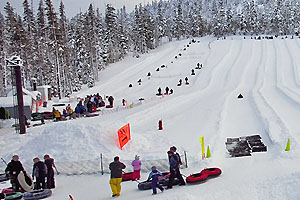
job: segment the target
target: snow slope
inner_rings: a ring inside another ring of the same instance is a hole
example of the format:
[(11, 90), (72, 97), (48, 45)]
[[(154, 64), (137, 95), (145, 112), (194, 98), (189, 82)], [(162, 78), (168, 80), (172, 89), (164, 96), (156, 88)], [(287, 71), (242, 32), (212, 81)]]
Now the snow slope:
[[(141, 156), (142, 161), (164, 159), (170, 146), (175, 145), (181, 153), (187, 151), (190, 167), (181, 171), (186, 175), (200, 171), (206, 167), (220, 167), (224, 173), (218, 178), (210, 180), (203, 184), (180, 187), (176, 186), (172, 189), (153, 197), (150, 191), (138, 191), (136, 182), (122, 182), (122, 193), (119, 199), (198, 199), (252, 199), (299, 199), (300, 171), (298, 166), (300, 162), (299, 152), (300, 129), (297, 118), (300, 114), (300, 80), (299, 76), (300, 58), (300, 40), (296, 39), (253, 40), (249, 38), (245, 40), (241, 37), (229, 37), (223, 40), (208, 37), (196, 39), (196, 43), (189, 44), (189, 40), (171, 42), (139, 58), (128, 57), (124, 61), (112, 65), (101, 74), (100, 81), (96, 87), (74, 94), (73, 99), (98, 92), (102, 95), (113, 95), (117, 106), (121, 107), (122, 98), (135, 105), (132, 109), (114, 109), (114, 113), (104, 109), (102, 115), (92, 118), (85, 118), (56, 123), (48, 122), (43, 126), (29, 128), (27, 135), (15, 135), (12, 130), (0, 133), (0, 155), (7, 160), (15, 153), (19, 154), (21, 161), (29, 164), (33, 158), (48, 153), (55, 158), (56, 162), (84, 162), (98, 158), (101, 152), (110, 162), (116, 154), (123, 160), (132, 160), (137, 153)], [(70, 176), (60, 175), (56, 177), (57, 187), (49, 199), (64, 200), (71, 193), (75, 199), (110, 199), (109, 175), (90, 175)], [(268, 153), (253, 153), (251, 157), (231, 158), (225, 147), (226, 138), (252, 135), (260, 134), (264, 143), (268, 146)], [(121, 151), (117, 142), (117, 130), (128, 122), (131, 126), (132, 139)], [(206, 145), (210, 146), (212, 158), (200, 160), (199, 136), (204, 136)], [(164, 91), (166, 86), (174, 90), (174, 95), (156, 97), (158, 86)], [(176, 86), (179, 80), (188, 76), (190, 85)], [(191, 76), (191, 69), (195, 68), (198, 62), (204, 64), (202, 69), (195, 69), (196, 76)], [(288, 137), (291, 141), (291, 152), (284, 151)], [(157, 131), (159, 119), (163, 120), (163, 131)], [(151, 79), (147, 78), (148, 71), (152, 74)], [(143, 172), (142, 177), (146, 180), (147, 174)], [(241, 92), (243, 99), (236, 98)], [(168, 66), (156, 71), (162, 65)], [(134, 84), (132, 88), (127, 87), (130, 83)], [(136, 82), (141, 78), (141, 86)], [(140, 98), (146, 99), (138, 104)], [(76, 101), (72, 101), (72, 106), (76, 105)], [(127, 166), (127, 171), (131, 171), (131, 167)]]

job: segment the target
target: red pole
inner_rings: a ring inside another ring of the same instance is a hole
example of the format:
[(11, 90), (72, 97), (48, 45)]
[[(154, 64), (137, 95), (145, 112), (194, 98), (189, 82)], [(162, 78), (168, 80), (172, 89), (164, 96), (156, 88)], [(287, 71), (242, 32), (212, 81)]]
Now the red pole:
[(159, 130), (163, 130), (162, 124), (162, 120), (159, 120)]

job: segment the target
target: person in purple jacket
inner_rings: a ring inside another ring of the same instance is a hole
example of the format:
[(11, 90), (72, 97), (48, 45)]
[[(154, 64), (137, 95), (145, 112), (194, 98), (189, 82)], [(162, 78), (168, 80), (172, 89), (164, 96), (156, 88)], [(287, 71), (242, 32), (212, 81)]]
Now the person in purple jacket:
[(137, 154), (135, 157), (135, 160), (133, 161), (132, 162), (133, 169), (134, 171), (132, 175), (132, 181), (135, 181), (136, 179), (139, 180), (140, 178), (140, 172), (142, 163), (141, 162), (139, 159), (139, 157)]
[(151, 177), (152, 179), (152, 187), (153, 191), (152, 195), (156, 195), (157, 193), (157, 189), (155, 188), (159, 188), (163, 193), (164, 189), (159, 183), (158, 177), (163, 175), (162, 174), (162, 173), (157, 170), (155, 166), (152, 166), (151, 170), (152, 168), (152, 170), (149, 175), (147, 181), (150, 181)]

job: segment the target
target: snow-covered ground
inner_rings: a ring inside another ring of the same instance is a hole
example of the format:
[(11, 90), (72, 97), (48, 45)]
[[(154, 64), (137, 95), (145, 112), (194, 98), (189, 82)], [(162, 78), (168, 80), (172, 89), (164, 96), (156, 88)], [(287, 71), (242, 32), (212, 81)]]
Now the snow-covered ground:
[[(146, 55), (137, 58), (129, 57), (119, 63), (114, 64), (101, 73), (100, 82), (94, 87), (73, 95), (71, 105), (76, 106), (75, 99), (89, 94), (112, 95), (116, 98), (114, 111), (103, 110), (101, 116), (90, 118), (84, 118), (55, 123), (49, 122), (42, 126), (29, 128), (26, 135), (15, 135), (12, 129), (6, 129), (0, 133), (0, 151), (3, 158), (9, 161), (13, 154), (18, 154), (23, 163), (31, 163), (33, 157), (41, 157), (46, 153), (54, 157), (56, 162), (86, 162), (99, 158), (100, 152), (111, 162), (116, 154), (123, 160), (132, 160), (136, 154), (141, 156), (142, 162), (166, 158), (169, 147), (175, 145), (180, 153), (186, 150), (189, 161), (189, 168), (180, 170), (186, 175), (199, 172), (206, 167), (220, 167), (223, 172), (221, 176), (198, 185), (179, 186), (153, 197), (150, 191), (138, 191), (136, 182), (123, 182), (120, 199), (128, 200), (135, 199), (210, 199), (238, 200), (269, 199), (300, 199), (300, 159), (299, 155), (300, 129), (298, 118), (300, 114), (300, 39), (253, 40), (249, 38), (245, 40), (241, 37), (228, 37), (225, 41), (209, 37), (196, 39), (196, 43), (189, 44), (190, 40), (172, 42), (164, 45)], [(68, 199), (68, 194), (72, 194), (75, 199), (86, 200), (112, 199), (109, 184), (109, 174), (101, 175), (100, 173), (95, 175), (56, 176), (57, 187), (49, 199), (58, 200)], [(226, 138), (252, 135), (260, 134), (269, 151), (265, 153), (254, 153), (249, 157), (231, 158), (225, 147)], [(132, 140), (121, 150), (118, 145), (117, 130), (130, 122)], [(206, 145), (210, 146), (212, 157), (201, 161), (199, 136), (204, 136)], [(174, 90), (174, 94), (162, 97), (156, 97), (158, 86), (164, 91), (166, 86)], [(178, 80), (188, 76), (190, 85), (177, 86)], [(122, 109), (122, 98), (134, 104), (133, 108)], [(291, 151), (285, 152), (288, 137), (291, 141)], [(158, 122), (162, 118), (164, 131), (158, 131)], [(203, 64), (203, 69), (195, 69), (198, 62)], [(191, 68), (195, 70), (196, 75), (191, 76)], [(146, 179), (148, 174), (143, 172), (142, 179)], [(143, 104), (138, 103), (140, 98), (144, 98)], [(148, 71), (152, 74), (151, 79), (147, 77)], [(128, 165), (126, 171), (131, 171), (132, 167)], [(241, 92), (243, 99), (236, 98)], [(168, 66), (156, 71), (162, 65)], [(61, 101), (68, 104), (68, 98)], [(3, 189), (9, 183), (0, 185)], [(136, 82), (141, 78), (141, 86)], [(131, 82), (132, 88), (127, 87)]]

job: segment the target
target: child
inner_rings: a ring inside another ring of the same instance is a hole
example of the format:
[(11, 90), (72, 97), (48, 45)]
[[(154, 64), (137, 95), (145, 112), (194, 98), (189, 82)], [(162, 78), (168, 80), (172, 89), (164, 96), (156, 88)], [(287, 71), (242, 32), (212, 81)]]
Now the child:
[(132, 179), (134, 182), (137, 178), (138, 181), (140, 179), (140, 175), (141, 165), (142, 165), (140, 159), (139, 161), (139, 156), (137, 155), (136, 154), (135, 159), (136, 160), (132, 161), (132, 164), (134, 171), (132, 175)]
[(151, 169), (153, 170), (151, 171), (147, 180), (148, 181), (150, 181), (151, 177), (152, 179), (152, 187), (153, 191), (152, 195), (156, 195), (157, 193), (157, 192), (156, 188), (158, 187), (161, 191), (162, 193), (164, 190), (164, 188), (159, 184), (158, 177), (163, 175), (162, 174), (162, 173), (155, 169), (157, 168), (154, 166)]

